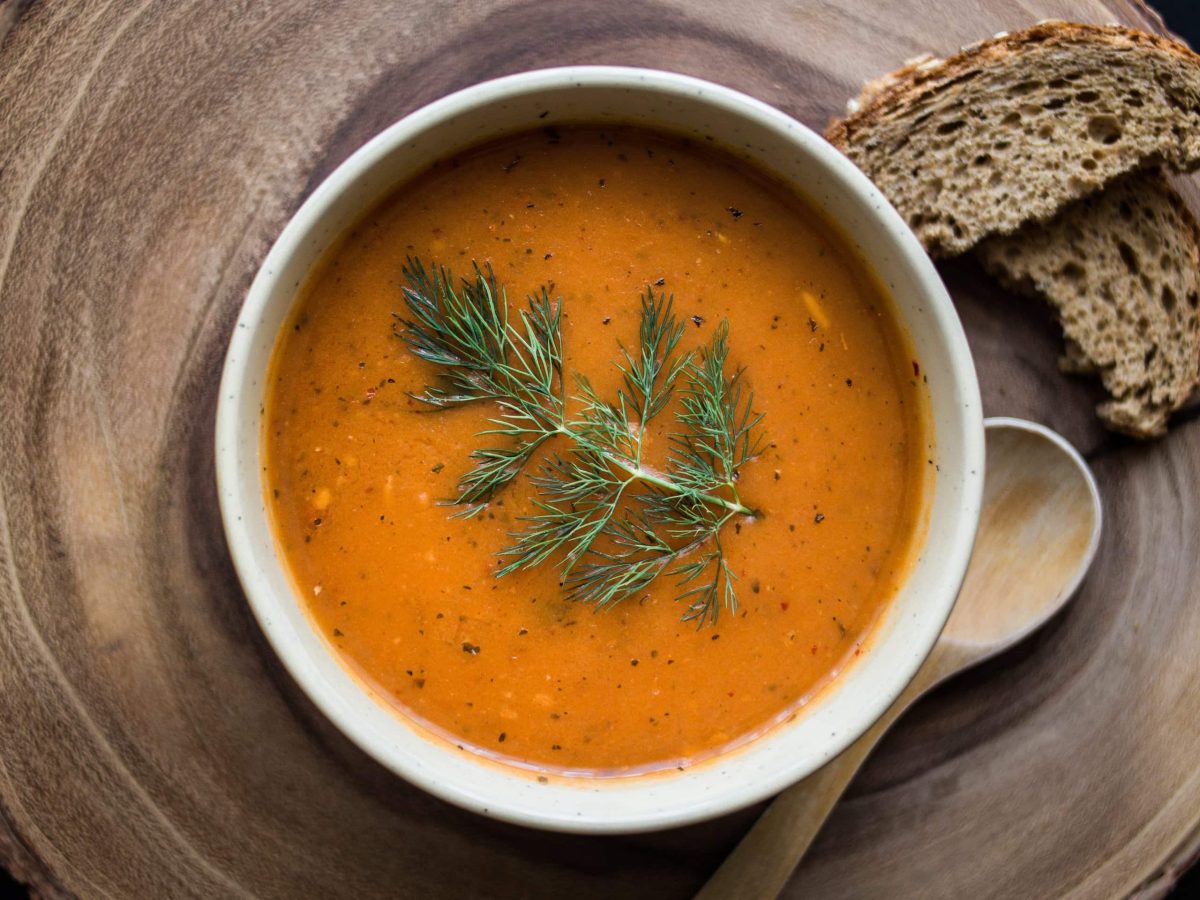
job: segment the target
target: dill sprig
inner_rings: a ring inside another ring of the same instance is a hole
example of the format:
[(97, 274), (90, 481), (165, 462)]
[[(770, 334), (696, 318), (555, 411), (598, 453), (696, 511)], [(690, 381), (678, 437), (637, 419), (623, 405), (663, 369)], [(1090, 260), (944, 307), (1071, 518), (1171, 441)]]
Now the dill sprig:
[[(544, 286), (511, 321), (507, 299), (491, 268), (473, 264), (473, 274), (457, 284), (444, 266), (428, 269), (411, 257), (404, 268), (407, 316), (398, 314), (396, 330), (414, 354), (438, 367), (437, 381), (414, 397), (437, 410), (479, 401), (493, 401), (499, 410), (483, 433), (490, 445), (471, 452), (473, 466), (459, 479), (456, 497), (446, 503), (461, 508), (457, 515), (474, 516), (521, 473), (548, 440), (561, 437), (566, 447), (547, 453), (530, 477), (538, 493), (511, 546), (502, 549), (500, 576), (555, 560), (567, 596), (603, 609), (645, 590), (660, 574), (675, 578), (686, 609), (682, 620), (715, 623), (721, 608), (737, 610), (736, 576), (726, 560), (721, 531), (730, 520), (758, 515), (737, 493), (740, 469), (760, 452), (763, 438), (755, 432), (763, 416), (753, 411), (753, 393), (744, 387), (742, 369), (726, 375), (730, 330), (722, 321), (708, 346), (691, 353), (677, 350), (684, 328), (674, 314), (672, 298), (648, 288), (642, 298), (638, 346), (620, 349), (621, 384), (613, 400), (602, 399), (583, 375), (574, 374), (576, 412), (569, 412), (563, 369), (561, 305)], [(645, 436), (651, 421), (665, 412), (677, 391), (679, 398), (665, 467), (657, 469), (644, 458)]]

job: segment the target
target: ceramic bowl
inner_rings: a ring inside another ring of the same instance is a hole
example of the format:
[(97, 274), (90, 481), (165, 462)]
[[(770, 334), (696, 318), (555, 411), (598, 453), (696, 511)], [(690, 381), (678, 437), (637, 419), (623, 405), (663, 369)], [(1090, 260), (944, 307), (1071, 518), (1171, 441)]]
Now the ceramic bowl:
[[(319, 709), (362, 749), (399, 775), (435, 795), (478, 813), (529, 826), (576, 832), (631, 832), (679, 826), (735, 810), (770, 796), (814, 771), (863, 733), (900, 693), (931, 649), (950, 613), (968, 562), (979, 514), (983, 474), (983, 430), (976, 375), (960, 323), (932, 264), (900, 217), (867, 178), (816, 134), (775, 108), (727, 88), (671, 73), (612, 67), (573, 67), (525, 73), (477, 85), (430, 104), (393, 125), (353, 154), (315, 190), (280, 234), (250, 289), (231, 339), (221, 384), (216, 431), (216, 463), (222, 514), (231, 553), (253, 611), (283, 664)], [(717, 143), (790, 183), (840, 229), (890, 292), (928, 380), (935, 440), (929, 451), (937, 470), (928, 505), (928, 527), (918, 560), (858, 659), (812, 699), (797, 718), (734, 750), (679, 771), (627, 777), (552, 777), (540, 782), (534, 773), (465, 753), (407, 720), (344, 667), (330, 643), (315, 630), (290, 580), (273, 535), (266, 503), (261, 462), (261, 420), (268, 363), (278, 334), (310, 271), (335, 239), (387, 193), (440, 158), (505, 132), (576, 121), (639, 123)]]

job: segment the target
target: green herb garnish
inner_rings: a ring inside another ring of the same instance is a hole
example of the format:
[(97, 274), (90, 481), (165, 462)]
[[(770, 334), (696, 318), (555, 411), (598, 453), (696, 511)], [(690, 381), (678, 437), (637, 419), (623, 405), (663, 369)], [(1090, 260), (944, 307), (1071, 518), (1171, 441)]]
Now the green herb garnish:
[[(461, 507), (458, 516), (475, 516), (529, 464), (542, 444), (559, 437), (568, 446), (542, 460), (531, 477), (538, 491), (534, 513), (519, 518), (524, 527), (499, 555), (507, 560), (499, 576), (555, 560), (567, 597), (605, 608), (642, 591), (662, 573), (676, 578), (686, 610), (683, 621), (716, 622), (721, 605), (736, 611), (735, 575), (726, 561), (721, 531), (732, 519), (759, 515), (742, 501), (736, 488), (741, 468), (761, 451), (762, 437), (754, 433), (763, 416), (753, 412), (753, 394), (743, 387), (741, 368), (727, 377), (728, 325), (722, 321), (709, 345), (694, 353), (676, 351), (684, 329), (673, 314), (672, 299), (649, 288), (642, 298), (639, 344), (633, 352), (621, 346), (623, 383), (613, 403), (601, 399), (584, 376), (575, 374), (577, 412), (569, 412), (564, 381), (560, 299), (552, 299), (544, 286), (510, 322), (507, 300), (490, 266), (461, 281), (457, 291), (449, 271), (439, 266), (428, 272), (419, 260), (409, 259), (404, 269), (407, 316), (398, 314), (396, 330), (415, 355), (439, 367), (438, 380), (414, 398), (439, 410), (479, 401), (494, 401), (500, 409), (482, 435), (503, 441), (471, 452), (474, 465), (458, 482), (458, 496), (446, 503)], [(654, 468), (643, 457), (645, 429), (666, 409), (678, 386), (679, 400), (665, 468)]]

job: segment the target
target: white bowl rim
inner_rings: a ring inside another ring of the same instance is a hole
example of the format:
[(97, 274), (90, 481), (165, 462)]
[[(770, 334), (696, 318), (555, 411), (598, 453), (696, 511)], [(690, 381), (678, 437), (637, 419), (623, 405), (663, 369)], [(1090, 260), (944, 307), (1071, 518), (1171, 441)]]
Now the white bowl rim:
[[(669, 96), (699, 98), (760, 125), (787, 131), (793, 141), (825, 167), (826, 172), (869, 204), (883, 223), (904, 263), (913, 268), (934, 323), (946, 343), (958, 398), (962, 401), (963, 474), (960, 527), (937, 552), (944, 561), (946, 591), (926, 612), (920, 648), (897, 671), (894, 681), (846, 717), (849, 723), (822, 750), (821, 759), (828, 762), (871, 726), (903, 690), (933, 646), (950, 613), (970, 557), (982, 496), (984, 464), (984, 434), (978, 383), (965, 335), (946, 290), (927, 255), (892, 205), (852, 163), (811, 130), (774, 107), (731, 88), (674, 72), (617, 66), (570, 66), (519, 73), (472, 85), (419, 108), (379, 133), (338, 166), (313, 192), (290, 219), (263, 262), (247, 294), (230, 339), (219, 389), (215, 439), (218, 497), (230, 553), (252, 611), (284, 667), (321, 712), (366, 753), (397, 774), (435, 796), (466, 809), (512, 823), (558, 831), (592, 833), (632, 833), (681, 826), (725, 814), (772, 796), (806, 774), (783, 769), (731, 795), (701, 796), (679, 807), (602, 811), (581, 819), (558, 807), (570, 800), (570, 790), (551, 783), (544, 802), (510, 802), (471, 785), (448, 782), (410, 765), (345, 707), (339, 694), (306, 663), (292, 632), (276, 615), (284, 603), (300, 604), (298, 596), (278, 597), (268, 588), (252, 546), (253, 536), (244, 516), (247, 502), (262, 503), (262, 496), (249, 498), (241, 487), (246, 476), (236, 448), (240, 396), (251, 374), (248, 364), (255, 328), (271, 299), (277, 272), (336, 199), (396, 147), (439, 122), (503, 99), (566, 86), (647, 89)], [(683, 775), (653, 775), (646, 778), (695, 778), (695, 769)], [(476, 759), (481, 771), (504, 768)], [(715, 767), (704, 762), (695, 768), (716, 775)], [(421, 734), (417, 738), (434, 747), (440, 742)], [(529, 772), (502, 775), (530, 780)]]

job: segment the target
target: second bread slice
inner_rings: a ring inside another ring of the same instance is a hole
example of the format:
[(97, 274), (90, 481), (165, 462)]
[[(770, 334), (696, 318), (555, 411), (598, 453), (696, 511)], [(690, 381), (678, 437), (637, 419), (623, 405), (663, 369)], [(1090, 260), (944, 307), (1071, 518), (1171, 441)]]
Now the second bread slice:
[(976, 250), (985, 267), (1010, 288), (1047, 299), (1057, 310), (1068, 344), (1062, 367), (1074, 371), (1096, 371), (1113, 398), (1097, 407), (1099, 416), (1110, 428), (1141, 438), (1164, 434), (1169, 414), (1183, 404), (1200, 380), (1200, 229), (1185, 204), (1158, 171), (1150, 170), (1127, 175), (1103, 191), (1069, 205), (1049, 223), (1030, 223), (1012, 236), (991, 238)]

